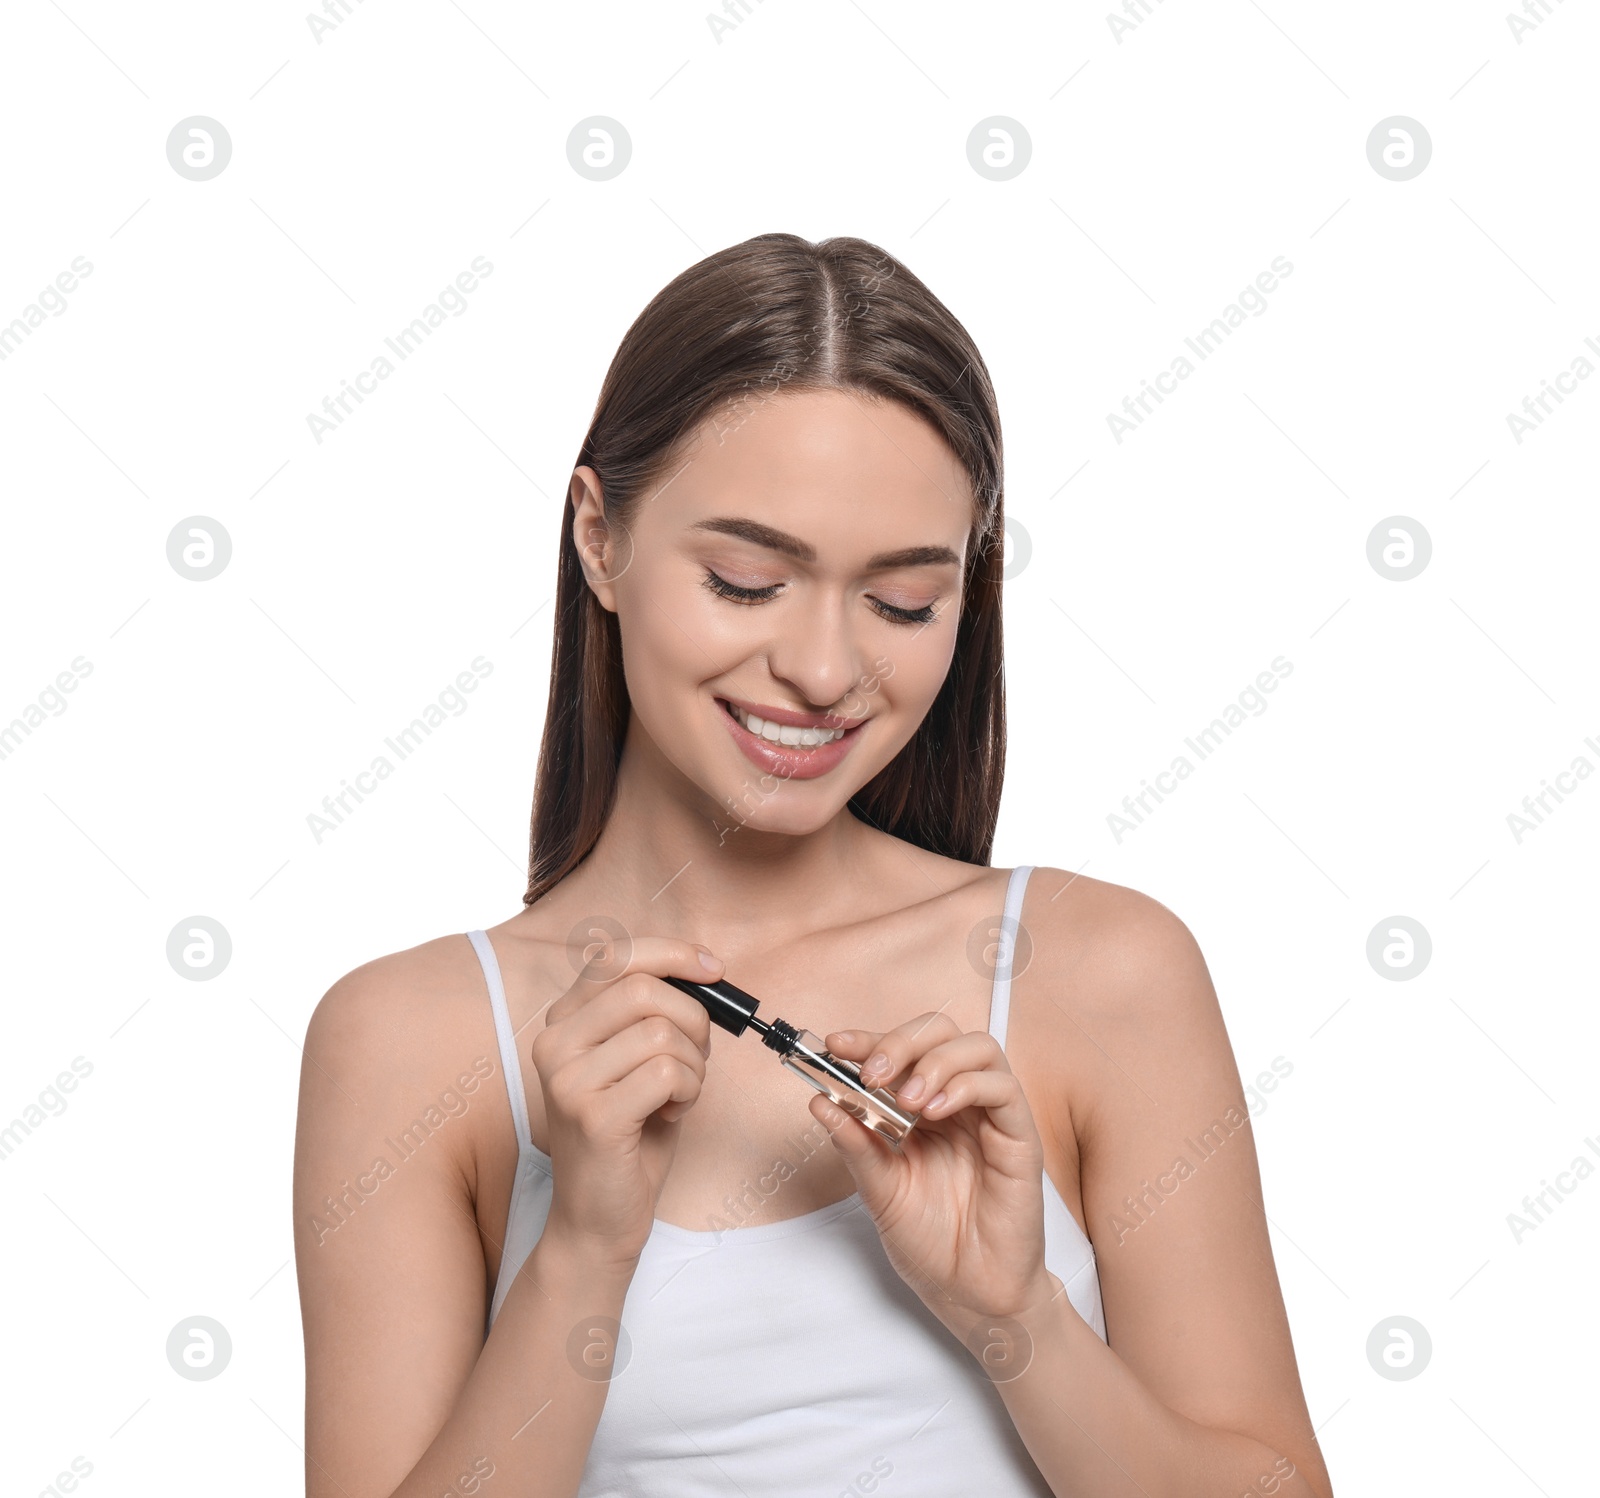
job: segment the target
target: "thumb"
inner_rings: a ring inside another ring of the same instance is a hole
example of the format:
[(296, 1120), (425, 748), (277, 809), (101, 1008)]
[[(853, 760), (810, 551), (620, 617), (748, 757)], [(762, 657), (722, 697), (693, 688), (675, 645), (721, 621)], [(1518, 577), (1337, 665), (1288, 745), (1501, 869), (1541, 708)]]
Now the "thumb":
[(843, 1158), (863, 1197), (869, 1200), (892, 1178), (893, 1166), (888, 1157), (895, 1152), (892, 1145), (877, 1136), (876, 1132), (819, 1092), (808, 1103), (812, 1116), (827, 1127), (834, 1147)]

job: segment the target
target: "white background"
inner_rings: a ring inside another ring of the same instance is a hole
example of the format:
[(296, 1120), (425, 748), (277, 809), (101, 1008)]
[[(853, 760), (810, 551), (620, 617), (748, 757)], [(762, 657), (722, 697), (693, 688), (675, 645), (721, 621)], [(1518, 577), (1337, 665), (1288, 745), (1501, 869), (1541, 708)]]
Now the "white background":
[[(1579, 756), (1600, 766), (1600, 700), (1593, 668), (1597, 379), (1584, 382), (1519, 444), (1505, 419), (1596, 342), (1594, 8), (1560, 3), (1519, 41), (1494, 3), (1161, 2), (1119, 41), (1094, 4), (934, 12), (902, 0), (761, 0), (718, 42), (700, 4), (526, 7), (499, 0), (365, 0), (318, 43), (298, 7), (17, 0), (4, 9), (2, 325), (82, 255), (94, 269), (0, 364), (0, 485), (5, 493), (0, 724), (20, 715), (80, 656), (93, 670), (0, 763), (8, 969), (0, 1127), (81, 1056), (93, 1072), (4, 1157), (6, 1490), (38, 1494), (77, 1456), (93, 1466), (85, 1491), (290, 1493), (300, 1485), (303, 1380), (289, 1200), (299, 1041), (320, 994), (362, 961), (516, 912), (545, 694), (560, 501), (604, 371), (624, 330), (655, 290), (702, 255), (766, 230), (864, 236), (904, 260), (970, 328), (996, 380), (1007, 439), (1007, 511), (1032, 548), (1005, 593), (1010, 760), (994, 863), (1055, 864), (1147, 891), (1186, 920), (1209, 960), (1243, 1074), (1293, 1064), (1255, 1123), (1275, 1247), (1311, 1411), (1340, 1494), (1593, 1492), (1596, 1180), (1584, 1179), (1519, 1242), (1507, 1217), (1580, 1156), (1600, 1165), (1593, 944), (1600, 781), (1586, 779), (1519, 843), (1506, 818)], [(479, 655), (494, 667), (469, 704), (320, 844), (306, 818)], [(493, 265), (466, 305), (320, 445), (305, 419), (480, 254)], [(1279, 655), (1294, 667), (1259, 714), (1120, 841), (1106, 820)], [(1294, 266), (1266, 304), (1120, 444), (1106, 420), (1279, 255)], [(166, 1363), (167, 1333), (197, 1313), (227, 1327), (233, 1360), (216, 1380), (181, 1380)], [(168, 932), (198, 914), (228, 929), (234, 956), (213, 981), (187, 982), (166, 961)], [(567, 163), (568, 132), (592, 114), (622, 122), (634, 154), (612, 181), (587, 181)], [(191, 114), (222, 122), (234, 149), (224, 172), (196, 183), (168, 165), (167, 134)], [(198, 514), (227, 528), (233, 558), (211, 582), (181, 578), (166, 558), (168, 532)], [(1393, 114), (1421, 121), (1433, 144), (1425, 171), (1393, 182), (1368, 163), (1367, 135)], [(1396, 914), (1422, 923), (1434, 949), (1424, 972), (1393, 982), (1367, 962), (1368, 933)], [(1026, 170), (997, 183), (968, 164), (968, 133), (990, 115), (1019, 121), (1032, 143)], [(1432, 1360), (1405, 1382), (1368, 1364), (1368, 1333), (1398, 1314), (1428, 1329)], [(1367, 536), (1393, 515), (1427, 530), (1430, 565), (1399, 583), (1368, 563)]]

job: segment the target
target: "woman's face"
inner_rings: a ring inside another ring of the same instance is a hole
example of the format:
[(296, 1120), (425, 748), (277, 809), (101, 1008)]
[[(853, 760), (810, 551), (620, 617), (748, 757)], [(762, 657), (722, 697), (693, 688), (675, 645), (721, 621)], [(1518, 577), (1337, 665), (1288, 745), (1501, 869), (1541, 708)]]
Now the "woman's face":
[(733, 405), (710, 419), (641, 501), (628, 536), (609, 533), (600, 511), (598, 474), (586, 465), (574, 474), (574, 536), (600, 601), (617, 615), (637, 746), (666, 775), (673, 769), (706, 797), (719, 823), (798, 835), (824, 826), (910, 739), (947, 677), (961, 609), (960, 585), (973, 509), (971, 485), (956, 456), (932, 427), (906, 407), (851, 392), (806, 390)]

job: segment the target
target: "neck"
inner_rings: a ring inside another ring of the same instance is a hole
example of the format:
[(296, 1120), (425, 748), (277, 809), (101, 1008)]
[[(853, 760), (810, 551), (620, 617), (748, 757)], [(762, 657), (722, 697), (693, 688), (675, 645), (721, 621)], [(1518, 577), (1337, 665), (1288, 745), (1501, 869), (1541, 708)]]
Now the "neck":
[(785, 785), (771, 787), (752, 766), (748, 783), (732, 789), (733, 804), (720, 806), (676, 769), (632, 721), (625, 743), (612, 810), (592, 852), (559, 887), (565, 898), (586, 911), (611, 915), (639, 935), (672, 935), (703, 943), (728, 960), (731, 941), (746, 949), (779, 944), (793, 936), (862, 918), (861, 893), (872, 881), (882, 839), (844, 808), (820, 826), (793, 831), (769, 830), (783, 820)]

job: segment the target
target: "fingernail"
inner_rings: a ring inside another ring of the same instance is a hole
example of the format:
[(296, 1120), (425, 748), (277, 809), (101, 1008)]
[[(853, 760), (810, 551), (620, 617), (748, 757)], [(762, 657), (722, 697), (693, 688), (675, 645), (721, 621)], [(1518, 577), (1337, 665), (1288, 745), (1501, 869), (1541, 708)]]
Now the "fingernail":
[(872, 1056), (865, 1065), (864, 1070), (870, 1073), (876, 1074), (886, 1070), (888, 1066), (888, 1059), (886, 1054), (880, 1051)]
[(901, 1091), (899, 1095), (901, 1099), (908, 1102), (913, 1101), (924, 1093), (926, 1083), (923, 1077), (918, 1075), (913, 1077)]
[(853, 1045), (855, 1038), (854, 1033), (849, 1031), (837, 1032), (837, 1036), (841, 1043), (847, 1046)]
[(718, 960), (702, 947), (698, 952), (700, 964), (708, 971), (715, 971), (718, 965)]
[(941, 1091), (925, 1104), (923, 1111), (928, 1111), (944, 1103), (946, 1099), (946, 1093)]

